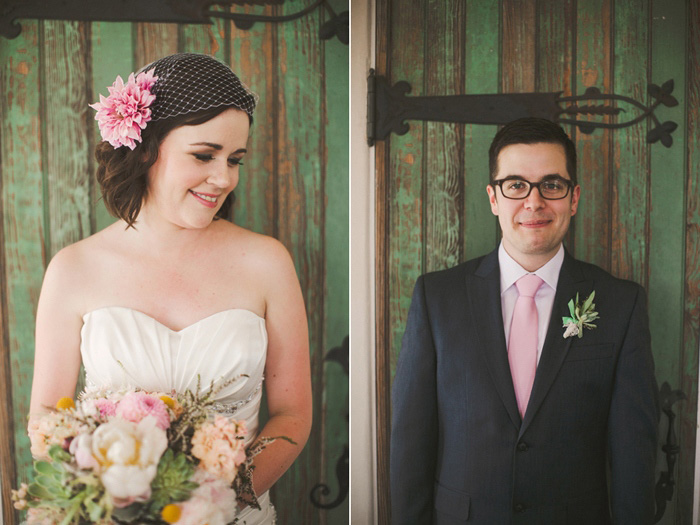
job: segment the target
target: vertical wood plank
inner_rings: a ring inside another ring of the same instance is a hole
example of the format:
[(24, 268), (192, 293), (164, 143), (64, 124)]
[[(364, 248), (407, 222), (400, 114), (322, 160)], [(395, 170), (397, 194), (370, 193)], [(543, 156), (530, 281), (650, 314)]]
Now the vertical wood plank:
[[(492, 215), (485, 188), (489, 181), (488, 150), (491, 142), (497, 131), (497, 126), (475, 125), (466, 124), (465, 129), (465, 148), (463, 173), (464, 181), (464, 238), (463, 259), (467, 260), (484, 254), (494, 249), (500, 237), (497, 218)], [(466, 2), (465, 25), (465, 93), (470, 94), (498, 93), (500, 89), (499, 62), (500, 54), (500, 19), (499, 2)]]
[[(464, 140), (463, 125), (438, 122), (428, 122), (425, 127), (425, 165), (423, 171), (426, 189), (425, 218), (425, 271), (432, 271), (451, 267), (460, 262), (463, 243), (462, 209), (464, 186), (461, 167), (464, 162)], [(464, 25), (465, 7), (464, 2), (457, 0), (429, 0), (426, 13), (427, 31), (426, 38), (424, 91), (425, 95), (448, 95), (461, 94), (464, 83), (463, 75), (464, 57)]]
[[(700, 4), (690, 1), (687, 5), (687, 43), (686, 71), (687, 77), (686, 92), (687, 98), (683, 112), (686, 117), (687, 130), (686, 141), (686, 219), (685, 244), (683, 342), (680, 357), (680, 389), (686, 393), (688, 399), (679, 404), (680, 420), (679, 438), (681, 447), (678, 476), (679, 481), (676, 519), (675, 524), (689, 523), (692, 519), (693, 501), (697, 496), (700, 487), (694, 486), (694, 467), (697, 453), (696, 444), (698, 401), (698, 351), (700, 327)], [(674, 140), (674, 147), (681, 146), (678, 135)]]
[[(680, 89), (673, 89), (680, 106), (673, 108), (659, 107), (655, 112), (660, 121), (673, 120), (679, 125), (672, 149), (657, 143), (649, 148), (650, 162), (650, 190), (648, 280), (649, 313), (657, 380), (660, 385), (667, 380), (673, 389), (679, 388), (682, 348), (684, 258), (679, 255), (684, 252), (685, 232), (685, 195), (680, 189), (686, 187), (685, 164), (683, 153), (685, 122), (685, 76), (686, 15), (685, 2), (679, 0), (668, 2), (653, 0), (651, 6), (651, 60), (649, 81), (660, 84), (671, 78)], [(686, 458), (694, 459), (690, 448), (691, 457), (683, 456), (679, 463), (678, 499), (669, 503), (664, 522), (673, 523), (671, 516), (684, 516), (681, 522), (690, 520), (691, 515), (685, 508), (683, 499), (692, 506), (692, 476), (686, 477), (694, 469), (685, 467), (685, 480), (681, 474), (681, 464), (686, 464)], [(667, 418), (663, 415), (661, 429), (667, 428)], [(656, 125), (650, 121), (649, 128)]]
[(536, 28), (537, 20), (534, 1), (502, 0), (503, 35), (508, 36), (501, 39), (502, 45), (501, 67), (502, 71), (502, 93), (528, 92), (536, 91), (535, 78), (537, 54), (536, 50), (537, 34)]
[[(237, 199), (234, 208), (234, 219), (236, 223), (260, 233), (275, 235), (277, 231), (277, 174), (276, 119), (278, 100), (277, 74), (280, 69), (274, 44), (277, 36), (277, 24), (256, 24), (249, 30), (238, 30), (232, 23), (230, 27), (231, 35), (230, 63), (232, 68), (249, 87), (260, 96), (256, 109), (248, 143), (248, 151), (236, 193)], [(268, 6), (262, 12), (267, 15), (272, 14), (272, 6)], [(261, 9), (248, 8), (244, 11), (261, 13)], [(233, 8), (238, 12), (240, 7)]]
[[(341, 43), (337, 38), (322, 42), (324, 63), (324, 113), (320, 118), (327, 123), (324, 130), (326, 149), (324, 153), (325, 177), (325, 214), (324, 239), (326, 286), (323, 349), (325, 357), (332, 348), (341, 346), (345, 337), (349, 337), (349, 132), (349, 46)], [(340, 491), (336, 471), (338, 462), (349, 445), (349, 377), (337, 361), (329, 361), (324, 358), (323, 429), (326, 459), (321, 481), (326, 483), (332, 490), (326, 502), (333, 501)], [(349, 493), (341, 505), (333, 509), (322, 511), (326, 522), (331, 525), (349, 523)], [(348, 0), (335, 0), (330, 3), (336, 13), (348, 10)]]
[[(581, 187), (581, 197), (575, 222), (575, 256), (610, 271), (611, 218), (610, 213), (611, 191), (611, 157), (610, 157), (612, 134), (609, 130), (596, 130), (593, 134), (576, 133), (577, 165), (578, 181)], [(575, 95), (583, 94), (587, 88), (596, 87), (606, 94), (612, 92), (611, 51), (611, 0), (591, 0), (583, 2), (576, 2), (576, 40)], [(611, 118), (607, 117), (602, 122), (609, 122)]]
[[(125, 23), (92, 22), (91, 26), (90, 61), (91, 82), (88, 88), (88, 103), (98, 102), (100, 94), (104, 96), (108, 95), (107, 87), (112, 85), (118, 75), (125, 79), (137, 69), (134, 59), (132, 32), (132, 23)], [(109, 214), (102, 199), (100, 189), (95, 176), (97, 167), (94, 157), (95, 146), (102, 140), (97, 123), (94, 119), (96, 113), (91, 107), (88, 111), (88, 125), (91, 132), (89, 136), (89, 148), (90, 194), (92, 213), (91, 233), (97, 232), (113, 223), (116, 219)]]
[[(557, 92), (562, 91), (564, 96), (572, 95), (574, 88), (573, 65), (574, 59), (575, 25), (574, 0), (539, 0), (536, 4), (536, 11), (537, 28), (535, 84), (537, 92)], [(570, 251), (575, 251), (575, 240), (576, 220), (572, 220), (564, 242)], [(564, 128), (572, 140), (576, 140), (576, 130), (574, 126), (568, 125)]]
[[(389, 320), (390, 291), (388, 274), (389, 248), (389, 211), (390, 205), (388, 197), (390, 193), (389, 160), (389, 141), (378, 141), (375, 145), (375, 176), (376, 180), (375, 193), (375, 218), (376, 224), (375, 257), (376, 328), (375, 332), (376, 348), (376, 390), (377, 396), (376, 407), (377, 457), (377, 496), (378, 524), (383, 525), (390, 523), (389, 470), (390, 422), (391, 418), (390, 385), (394, 368), (391, 364), (391, 354)], [(375, 65), (377, 75), (383, 75), (390, 79), (391, 21), (391, 4), (389, 0), (376, 0), (376, 50)]]
[(178, 52), (178, 26), (174, 24), (154, 23), (137, 23), (135, 30), (136, 31), (134, 48), (135, 54), (135, 70), (139, 69), (155, 60)]
[[(646, 127), (642, 124), (616, 130), (614, 137), (614, 174), (612, 216), (615, 227), (612, 232), (612, 273), (619, 277), (630, 279), (647, 287), (647, 250), (649, 182), (648, 149), (646, 142)], [(637, 0), (628, 2), (614, 2), (614, 90), (644, 103), (647, 99), (648, 46), (649, 38), (648, 24), (649, 16), (649, 0)]]
[[(278, 141), (279, 191), (279, 238), (291, 252), (296, 265), (308, 312), (313, 392), (321, 392), (323, 387), (323, 319), (325, 289), (323, 231), (323, 197), (325, 190), (325, 174), (322, 169), (324, 123), (320, 118), (323, 95), (320, 80), (323, 74), (319, 40), (320, 10), (316, 10), (300, 19), (278, 26), (279, 82)], [(280, 522), (304, 524), (319, 523), (319, 515), (309, 502), (308, 487), (321, 477), (324, 444), (319, 433), (313, 433), (307, 446), (293, 466), (274, 487), (274, 499), (286, 513), (279, 516)], [(313, 399), (314, 422), (322, 419), (322, 396), (317, 394)], [(285, 5), (283, 13), (295, 12), (296, 7)]]
[(62, 248), (90, 235), (90, 175), (88, 169), (88, 142), (85, 126), (88, 110), (86, 92), (87, 80), (87, 25), (82, 23), (58, 21), (44, 21), (43, 51), (43, 65), (44, 86), (51, 88), (43, 90), (45, 113), (46, 190), (48, 194), (47, 211), (50, 236), (48, 259)]
[[(0, 525), (13, 519), (14, 513), (8, 487), (16, 487), (15, 451), (13, 429), (11, 360), (8, 329), (7, 292), (6, 272), (0, 271), (0, 436), (5, 436), (10, 438), (0, 440)], [(5, 128), (0, 127), (0, 269), (6, 268), (5, 246), (3, 172), (3, 157), (7, 152), (2, 139)], [(6, 73), (6, 57), (0, 52), (0, 92), (7, 93)], [(0, 125), (5, 122), (4, 115), (5, 108), (4, 97), (0, 97)]]
[[(220, 18), (212, 18), (213, 24), (183, 24), (178, 26), (181, 32), (181, 39), (178, 51), (183, 52), (201, 53), (213, 56), (222, 61), (227, 62), (228, 57), (226, 51), (227, 40), (226, 27), (230, 23)], [(212, 9), (219, 9), (215, 5)]]
[[(425, 123), (411, 122), (409, 132), (402, 136), (392, 136), (389, 140), (389, 151), (387, 155), (386, 192), (387, 205), (385, 221), (388, 236), (386, 250), (386, 287), (389, 299), (386, 305), (386, 331), (378, 336), (385, 339), (389, 368), (389, 382), (393, 377), (399, 353), (413, 286), (417, 277), (425, 271), (424, 258), (424, 209)], [(392, 83), (401, 80), (407, 81), (412, 87), (411, 95), (422, 95), (424, 86), (425, 21), (427, 0), (413, 2), (412, 9), (405, 9), (401, 2), (388, 2), (387, 9), (390, 40), (387, 57), (390, 65), (387, 76)], [(383, 414), (386, 418), (384, 438), (387, 452), (389, 448), (391, 411), (387, 393), (387, 405)], [(390, 517), (390, 509), (380, 507), (380, 520), (388, 524)], [(388, 491), (388, 456), (383, 466), (383, 474), (387, 479), (385, 487)]]
[[(392, 135), (390, 141), (388, 211), (389, 251), (388, 255), (389, 317), (389, 342), (392, 376), (398, 356), (415, 279), (425, 271), (424, 256), (424, 215), (427, 211), (424, 204), (425, 124), (415, 121), (410, 124), (410, 131), (403, 136)], [(414, 2), (414, 8), (409, 10), (399, 2), (391, 2), (391, 81), (406, 80), (412, 87), (411, 95), (424, 95), (424, 50), (426, 35), (424, 29), (427, 1)]]
[(563, 96), (570, 96), (573, 91), (573, 66), (574, 60), (573, 51), (574, 39), (576, 35), (574, 5), (574, 0), (538, 0), (537, 7), (537, 67), (535, 74), (536, 91), (542, 92), (563, 91)]
[[(6, 296), (2, 298), (6, 309), (4, 317), (5, 363), (9, 354), (12, 397), (3, 408), (3, 438), (1, 448), (4, 519), (9, 523), (17, 522), (9, 497), (11, 488), (19, 482), (28, 480), (31, 469), (28, 452), (29, 446), (26, 429), (33, 364), (35, 308), (46, 261), (44, 238), (42, 161), (41, 156), (41, 113), (40, 22), (22, 21), (22, 34), (15, 39), (4, 42), (0, 47), (2, 123), (0, 135), (2, 139), (2, 200), (4, 247), (3, 269)], [(15, 468), (13, 455), (18, 460)]]

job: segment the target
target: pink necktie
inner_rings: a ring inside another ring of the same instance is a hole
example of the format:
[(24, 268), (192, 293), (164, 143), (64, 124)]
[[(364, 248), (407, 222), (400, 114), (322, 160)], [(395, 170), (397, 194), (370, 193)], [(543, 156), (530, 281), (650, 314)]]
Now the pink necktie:
[(537, 367), (538, 329), (538, 316), (534, 296), (543, 282), (540, 278), (533, 274), (529, 274), (522, 277), (515, 283), (518, 290), (519, 296), (515, 304), (509, 338), (508, 351), (509, 361), (514, 388), (519, 411), (522, 418), (527, 407)]

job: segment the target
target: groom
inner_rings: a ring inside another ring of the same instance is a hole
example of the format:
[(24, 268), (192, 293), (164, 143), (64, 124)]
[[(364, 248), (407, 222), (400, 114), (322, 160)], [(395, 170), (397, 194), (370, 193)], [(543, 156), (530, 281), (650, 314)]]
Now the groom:
[(489, 151), (490, 181), (487, 190), (492, 212), (498, 216), (503, 236), (499, 247), (493, 252), (450, 269), (421, 276), (416, 283), (393, 388), (391, 451), (392, 524), (617, 524), (644, 525), (653, 523), (655, 457), (657, 445), (658, 404), (644, 289), (632, 282), (617, 279), (598, 267), (574, 259), (561, 245), (580, 200), (574, 145), (561, 127), (547, 120), (528, 118), (509, 123), (496, 134)]

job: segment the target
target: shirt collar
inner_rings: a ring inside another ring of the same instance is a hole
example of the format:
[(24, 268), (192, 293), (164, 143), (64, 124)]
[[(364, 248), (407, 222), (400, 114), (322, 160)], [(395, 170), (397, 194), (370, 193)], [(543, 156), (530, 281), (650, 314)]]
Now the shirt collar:
[[(501, 240), (498, 253), (500, 272), (501, 295), (507, 290), (519, 279), (523, 276), (529, 273), (507, 253)], [(564, 251), (563, 244), (560, 244), (559, 250), (547, 263), (533, 273), (539, 277), (549, 286), (554, 290), (556, 289), (561, 268), (564, 258)]]

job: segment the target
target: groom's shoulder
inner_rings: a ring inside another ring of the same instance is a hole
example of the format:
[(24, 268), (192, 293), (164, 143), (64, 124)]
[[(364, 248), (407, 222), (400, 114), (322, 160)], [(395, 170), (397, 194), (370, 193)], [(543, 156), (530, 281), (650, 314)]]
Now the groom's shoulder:
[(459, 283), (464, 283), (469, 276), (475, 274), (487, 257), (493, 257), (493, 252), (461, 263), (455, 266), (448, 268), (434, 271), (423, 274), (418, 280), (422, 280), (425, 286), (431, 288), (436, 287), (441, 288), (454, 286)]

